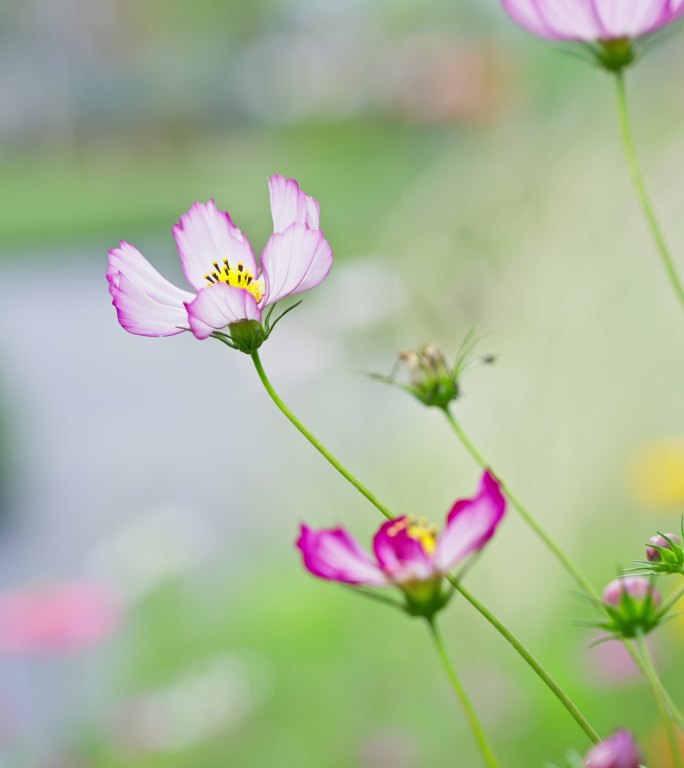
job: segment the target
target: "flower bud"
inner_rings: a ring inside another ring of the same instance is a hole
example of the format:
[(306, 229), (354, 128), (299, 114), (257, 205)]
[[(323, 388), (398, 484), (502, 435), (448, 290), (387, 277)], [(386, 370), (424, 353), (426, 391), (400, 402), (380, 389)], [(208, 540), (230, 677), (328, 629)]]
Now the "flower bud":
[(585, 768), (639, 768), (640, 758), (635, 742), (630, 732), (626, 730), (619, 730), (609, 738), (601, 742), (592, 748), (585, 758)]
[(654, 587), (653, 579), (641, 576), (629, 576), (614, 580), (605, 587), (602, 596), (602, 602), (610, 621), (597, 625), (622, 638), (632, 638), (649, 633), (661, 623), (669, 609), (660, 610), (662, 600), (659, 592)]
[(602, 597), (604, 603), (618, 608), (622, 603), (625, 596), (635, 603), (643, 603), (650, 596), (656, 606), (660, 604), (661, 600), (659, 592), (654, 589), (651, 582), (648, 578), (639, 576), (628, 577), (616, 579), (609, 583), (604, 590)]
[(646, 552), (647, 559), (651, 562), (659, 562), (663, 560), (662, 555), (658, 548), (672, 550), (672, 544), (681, 545), (681, 541), (679, 537), (671, 532), (665, 535), (657, 534), (649, 539), (649, 547), (647, 547)]

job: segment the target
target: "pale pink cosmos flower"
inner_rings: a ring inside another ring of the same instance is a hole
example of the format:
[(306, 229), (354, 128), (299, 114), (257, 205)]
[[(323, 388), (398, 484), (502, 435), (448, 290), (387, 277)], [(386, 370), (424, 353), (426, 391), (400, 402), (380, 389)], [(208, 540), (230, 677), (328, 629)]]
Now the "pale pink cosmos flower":
[(441, 535), (423, 519), (416, 520), (405, 516), (384, 523), (375, 535), (373, 542), (374, 556), (370, 556), (351, 535), (341, 528), (315, 531), (303, 524), (297, 545), (302, 554), (305, 567), (318, 578), (350, 584), (374, 587), (397, 586), (408, 592), (422, 585), (440, 586), (443, 577), (469, 556), (484, 547), (494, 534), (505, 513), (506, 501), (498, 482), (491, 472), (487, 471), (482, 476), (478, 493), (474, 498), (457, 501), (449, 513)]
[(640, 768), (640, 758), (636, 744), (630, 732), (626, 730), (619, 730), (609, 738), (601, 742), (592, 748), (585, 758), (585, 768)]
[(11, 653), (64, 653), (79, 650), (98, 643), (108, 637), (119, 624), (121, 613), (119, 602), (110, 590), (99, 584), (84, 582), (75, 582), (28, 589), (19, 589), (0, 593), (0, 652)]
[(520, 25), (532, 33), (551, 40), (602, 42), (626, 38), (631, 39), (652, 33), (682, 17), (684, 13), (684, 0), (502, 0), (504, 9)]
[(144, 336), (170, 336), (190, 329), (197, 339), (205, 339), (215, 332), (245, 320), (262, 322), (262, 309), (289, 296), (309, 290), (324, 280), (332, 265), (332, 250), (320, 229), (319, 203), (303, 192), (296, 181), (276, 175), (268, 179), (274, 231), (262, 252), (259, 265), (248, 241), (232, 221), (228, 213), (218, 210), (213, 200), (207, 203), (195, 203), (174, 227), (173, 231), (185, 275), (195, 292), (191, 293), (170, 283), (127, 241), (110, 251), (107, 278), (119, 321), (127, 332)]

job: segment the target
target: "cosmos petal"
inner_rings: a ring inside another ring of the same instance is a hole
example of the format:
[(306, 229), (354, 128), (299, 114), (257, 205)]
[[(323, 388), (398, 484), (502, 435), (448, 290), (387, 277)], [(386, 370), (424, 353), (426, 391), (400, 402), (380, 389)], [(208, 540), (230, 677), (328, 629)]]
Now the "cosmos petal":
[(273, 234), (266, 245), (261, 259), (265, 289), (262, 305), (274, 303), (288, 296), (310, 290), (322, 282), (328, 274), (332, 265), (332, 249), (325, 239), (321, 231), (310, 229), (303, 225), (295, 223), (283, 232)]
[(353, 537), (341, 528), (315, 531), (303, 524), (297, 544), (301, 552), (305, 567), (313, 574), (322, 579), (336, 581), (344, 583), (379, 587), (388, 585), (388, 580), (378, 566)]
[(481, 549), (494, 534), (505, 513), (506, 501), (499, 483), (490, 471), (486, 471), (482, 477), (478, 494), (473, 498), (456, 502), (448, 516), (446, 525), (437, 543), (435, 562), (441, 572), (446, 573), (450, 571), (467, 556)]
[(268, 181), (274, 232), (283, 232), (295, 222), (316, 230), (320, 229), (320, 210), (319, 203), (312, 197), (304, 193), (295, 179), (287, 179), (280, 175), (274, 175)]
[(240, 230), (234, 226), (228, 213), (218, 210), (214, 200), (204, 203), (195, 203), (180, 219), (174, 227), (173, 231), (185, 275), (192, 286), (198, 290), (207, 286), (206, 275), (211, 273), (215, 268), (214, 264), (221, 266), (226, 259), (232, 267), (241, 262), (256, 278), (257, 266), (251, 246)]
[(194, 300), (186, 304), (187, 313), (190, 327), (195, 337), (201, 340), (208, 338), (214, 331), (222, 329), (233, 323), (245, 320), (255, 320), (261, 323), (261, 312), (253, 296), (246, 290), (228, 285), (224, 283), (218, 283), (202, 289)]

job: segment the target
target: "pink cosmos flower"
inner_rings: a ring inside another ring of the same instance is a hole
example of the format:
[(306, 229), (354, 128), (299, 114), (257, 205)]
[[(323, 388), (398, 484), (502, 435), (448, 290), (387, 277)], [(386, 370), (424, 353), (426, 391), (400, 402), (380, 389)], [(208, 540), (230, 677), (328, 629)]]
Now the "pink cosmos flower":
[(640, 768), (640, 758), (636, 744), (630, 732), (626, 730), (619, 730), (609, 738), (601, 742), (592, 748), (585, 758), (585, 768)]
[(635, 38), (654, 32), (678, 19), (684, 15), (684, 0), (502, 0), (504, 9), (520, 25), (532, 33), (551, 40), (598, 42)]
[(297, 545), (302, 554), (305, 567), (318, 578), (350, 584), (376, 587), (399, 586), (414, 606), (426, 601), (432, 603), (438, 598), (443, 577), (469, 556), (483, 548), (494, 534), (505, 513), (506, 501), (499, 484), (490, 471), (483, 474), (478, 492), (475, 498), (457, 501), (449, 512), (445, 526), (440, 535), (424, 518), (416, 520), (405, 516), (384, 523), (375, 535), (373, 542), (374, 558), (367, 554), (353, 537), (341, 528), (315, 531), (303, 524)]
[(120, 618), (120, 606), (112, 593), (99, 584), (85, 583), (67, 583), (41, 588), (8, 591), (0, 594), (0, 651), (10, 653), (60, 653), (79, 650), (105, 639), (116, 628)]
[(120, 324), (130, 333), (145, 336), (171, 336), (190, 329), (197, 339), (205, 339), (215, 332), (242, 321), (262, 322), (262, 309), (289, 296), (309, 290), (324, 280), (332, 265), (332, 250), (319, 227), (319, 203), (303, 192), (296, 181), (275, 174), (268, 182), (274, 231), (262, 252), (259, 265), (248, 241), (232, 221), (228, 213), (218, 210), (213, 200), (207, 203), (195, 203), (174, 227), (173, 231), (185, 275), (195, 292), (190, 292), (174, 286), (159, 274), (134, 246), (122, 241), (120, 247), (110, 250), (107, 279)]

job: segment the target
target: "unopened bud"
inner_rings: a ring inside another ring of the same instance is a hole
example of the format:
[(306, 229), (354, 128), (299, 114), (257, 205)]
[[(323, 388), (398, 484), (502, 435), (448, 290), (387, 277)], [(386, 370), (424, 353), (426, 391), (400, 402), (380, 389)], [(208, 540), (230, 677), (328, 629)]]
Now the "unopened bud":
[(637, 604), (641, 604), (645, 602), (650, 595), (654, 606), (659, 606), (661, 599), (659, 592), (654, 588), (649, 578), (638, 576), (630, 576), (623, 578), (615, 579), (607, 585), (603, 592), (602, 597), (604, 604), (616, 607), (620, 607), (626, 595), (633, 602)]
[(649, 547), (647, 547), (646, 552), (647, 559), (651, 562), (659, 562), (663, 559), (661, 553), (658, 548), (665, 549), (672, 549), (672, 544), (679, 545), (681, 544), (681, 540), (677, 535), (670, 533), (664, 535), (658, 534), (652, 537), (649, 541)]

